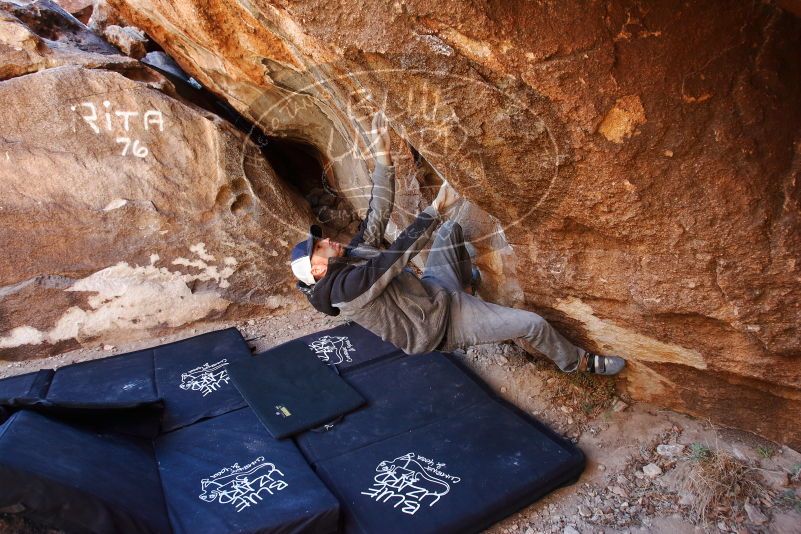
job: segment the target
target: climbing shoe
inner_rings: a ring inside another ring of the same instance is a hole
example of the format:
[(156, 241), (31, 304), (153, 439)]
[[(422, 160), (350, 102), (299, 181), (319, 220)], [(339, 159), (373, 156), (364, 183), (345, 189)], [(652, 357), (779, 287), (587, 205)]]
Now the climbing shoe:
[(605, 356), (597, 355), (593, 353), (585, 351), (585, 354), (581, 357), (577, 368), (578, 370), (601, 375), (615, 375), (622, 371), (625, 366), (625, 360), (617, 356)]

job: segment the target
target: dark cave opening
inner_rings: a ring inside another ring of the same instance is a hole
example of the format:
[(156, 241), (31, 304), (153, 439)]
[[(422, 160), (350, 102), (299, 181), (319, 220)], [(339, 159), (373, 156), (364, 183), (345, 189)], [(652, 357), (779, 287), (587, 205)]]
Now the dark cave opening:
[(323, 155), (311, 144), (298, 139), (283, 137), (268, 137), (260, 146), (261, 151), (280, 180), (291, 187), (305, 198), (315, 216), (317, 224), (328, 230), (327, 234), (335, 238), (341, 233), (353, 230), (352, 225), (359, 220), (347, 199), (330, 186), (330, 178)]

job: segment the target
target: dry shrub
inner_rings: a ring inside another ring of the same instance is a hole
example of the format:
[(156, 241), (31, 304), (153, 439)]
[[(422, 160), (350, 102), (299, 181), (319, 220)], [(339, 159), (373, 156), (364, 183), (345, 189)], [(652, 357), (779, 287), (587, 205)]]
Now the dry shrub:
[(762, 498), (770, 498), (768, 492), (758, 479), (756, 470), (728, 453), (717, 448), (713, 449), (695, 443), (692, 447), (691, 464), (684, 482), (685, 490), (695, 497), (689, 508), (694, 520), (706, 523), (739, 515), (746, 501), (757, 502)]
[(564, 373), (549, 366), (547, 369), (556, 380), (550, 388), (551, 392), (549, 398), (575, 408), (577, 417), (581, 415), (586, 419), (595, 417), (610, 407), (617, 395), (614, 378), (580, 372)]

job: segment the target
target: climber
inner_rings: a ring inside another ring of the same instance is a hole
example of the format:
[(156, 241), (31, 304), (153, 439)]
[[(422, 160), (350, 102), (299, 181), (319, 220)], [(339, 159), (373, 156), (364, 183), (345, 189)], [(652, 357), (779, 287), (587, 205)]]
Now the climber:
[(384, 115), (379, 112), (373, 119), (370, 135), (375, 167), (368, 212), (357, 233), (347, 246), (323, 237), (320, 227), (312, 225), (307, 238), (292, 249), (291, 268), (298, 281), (298, 286), (317, 310), (332, 316), (338, 315), (355, 322), (409, 354), (426, 353), (434, 350), (449, 351), (477, 344), (515, 340), (528, 351), (542, 353), (567, 373), (576, 370), (605, 375), (615, 375), (623, 369), (625, 361), (617, 356), (600, 356), (575, 346), (536, 313), (488, 303), (464, 290), (478, 281), (477, 270), (472, 268), (460, 225), (452, 221), (444, 222), (436, 233), (422, 276), (418, 277), (406, 265), (429, 242), (441, 218), (460, 197), (445, 181), (431, 205), (423, 210), (386, 250), (379, 250), (394, 201), (394, 173), (390, 153), (390, 139)]

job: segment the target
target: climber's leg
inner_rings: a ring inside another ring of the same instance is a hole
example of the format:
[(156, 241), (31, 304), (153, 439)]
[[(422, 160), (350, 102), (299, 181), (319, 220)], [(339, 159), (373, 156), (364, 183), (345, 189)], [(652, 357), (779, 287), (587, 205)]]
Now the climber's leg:
[(433, 282), (452, 291), (461, 291), (471, 282), (471, 259), (465, 247), (462, 228), (457, 222), (447, 221), (438, 229), (426, 263), (422, 278)]
[(517, 339), (526, 350), (535, 350), (551, 359), (562, 371), (572, 371), (576, 369), (580, 359), (588, 352), (574, 345), (548, 323), (544, 318), (533, 312), (506, 307), (487, 302), (463, 292), (456, 291), (451, 292), (450, 317), (444, 350), (448, 351), (473, 345)]

